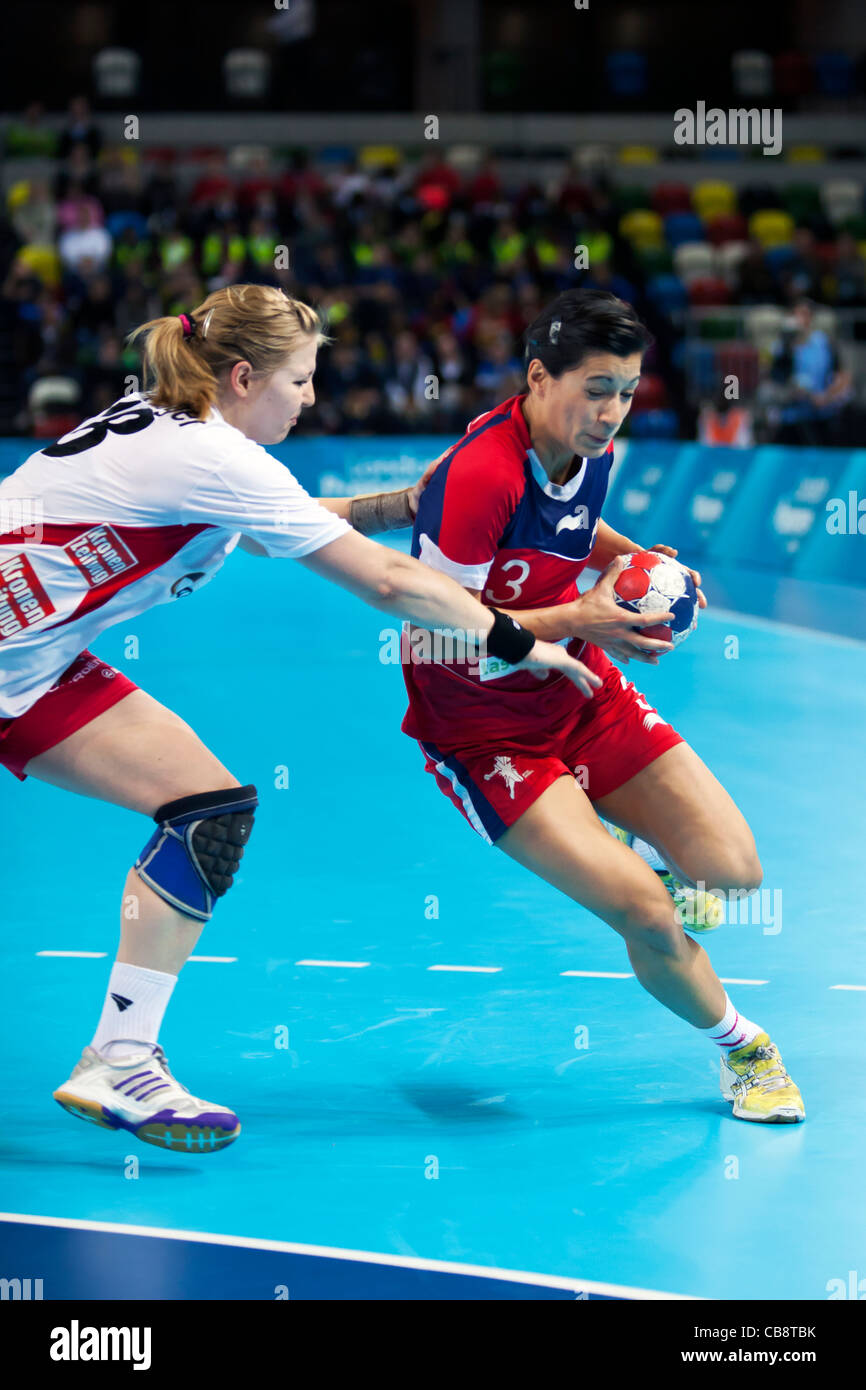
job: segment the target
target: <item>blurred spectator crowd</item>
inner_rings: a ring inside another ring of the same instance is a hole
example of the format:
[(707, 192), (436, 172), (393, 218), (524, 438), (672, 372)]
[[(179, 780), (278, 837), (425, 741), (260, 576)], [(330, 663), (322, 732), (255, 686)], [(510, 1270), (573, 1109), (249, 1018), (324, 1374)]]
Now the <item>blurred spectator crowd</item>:
[[(124, 345), (125, 334), (146, 319), (191, 309), (215, 288), (248, 279), (275, 284), (324, 310), (333, 344), (318, 357), (316, 408), (302, 415), (299, 433), (461, 432), (470, 419), (523, 387), (520, 334), (552, 296), (573, 285), (607, 289), (633, 303), (656, 336), (627, 427), (643, 437), (706, 437), (708, 442), (747, 443), (756, 438), (847, 444), (853, 427), (854, 377), (836, 343), (839, 311), (866, 309), (866, 212), (863, 186), (853, 178), (823, 181), (815, 161), (793, 166), (790, 184), (735, 186), (716, 173), (694, 186), (672, 181), (663, 165), (656, 180), (630, 181), (627, 159), (611, 172), (564, 161), (556, 178), (506, 178), (490, 157), (463, 168), (435, 153), (411, 162), (392, 149), (344, 151), (339, 159), (275, 153), (261, 147), (185, 150), (143, 148), (135, 141), (105, 144), (84, 97), (74, 99), (63, 132), (48, 131), (37, 102), (7, 129), (3, 160), (5, 207), (0, 224), (0, 432), (54, 437), (122, 395), (139, 369), (139, 357)], [(723, 384), (738, 381), (734, 400)]]

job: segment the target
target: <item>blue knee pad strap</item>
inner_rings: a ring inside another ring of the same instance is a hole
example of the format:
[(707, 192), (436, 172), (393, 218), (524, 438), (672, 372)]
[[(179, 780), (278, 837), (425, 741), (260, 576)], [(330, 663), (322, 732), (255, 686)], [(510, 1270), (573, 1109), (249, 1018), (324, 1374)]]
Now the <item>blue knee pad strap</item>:
[(140, 878), (156, 893), (183, 914), (200, 921), (208, 921), (212, 915), (215, 900), (228, 891), (252, 829), (255, 808), (258, 804), (255, 786), (249, 785), (180, 798), (159, 808), (154, 817), (158, 827), (137, 859), (134, 867)]

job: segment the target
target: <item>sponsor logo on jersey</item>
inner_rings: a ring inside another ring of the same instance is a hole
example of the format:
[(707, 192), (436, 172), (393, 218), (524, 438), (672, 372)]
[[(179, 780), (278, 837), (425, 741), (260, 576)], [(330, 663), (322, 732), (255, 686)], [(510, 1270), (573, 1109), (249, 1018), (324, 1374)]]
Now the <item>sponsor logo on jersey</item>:
[(112, 528), (107, 525), (101, 525), (89, 529), (69, 542), (64, 548), (65, 552), (83, 574), (92, 588), (105, 583), (119, 574), (134, 567), (137, 562), (136, 558)]
[[(100, 658), (92, 657), (71, 674), (77, 664), (83, 658), (79, 657), (59, 678), (50, 688), (48, 693), (54, 692), (88, 677), (91, 673), (102, 665)], [(118, 673), (111, 668), (102, 667), (102, 676), (110, 675), (112, 677)]]
[(27, 557), (22, 553), (0, 560), (0, 640), (7, 638), (35, 624), (56, 611)]
[(556, 529), (556, 534), (565, 529), (575, 530), (588, 528), (590, 524), (589, 515), (589, 511), (586, 505), (581, 504), (573, 515), (567, 515), (562, 517), (557, 524)]

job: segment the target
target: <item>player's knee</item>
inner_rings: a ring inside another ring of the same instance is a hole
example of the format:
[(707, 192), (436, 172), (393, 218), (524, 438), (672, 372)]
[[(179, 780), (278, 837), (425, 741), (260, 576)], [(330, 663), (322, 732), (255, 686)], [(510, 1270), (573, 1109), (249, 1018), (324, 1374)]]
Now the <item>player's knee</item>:
[(756, 850), (744, 856), (739, 867), (739, 880), (738, 885), (750, 892), (756, 891), (761, 886), (763, 879), (763, 869)]
[(731, 845), (725, 847), (724, 851), (711, 866), (703, 866), (701, 877), (709, 889), (718, 891), (741, 890), (751, 893), (760, 887), (763, 879), (763, 869), (754, 846), (741, 846)]
[(140, 878), (163, 899), (183, 914), (199, 921), (209, 921), (216, 900), (229, 890), (249, 838), (258, 802), (255, 785), (242, 786), (231, 778), (232, 785), (217, 790), (180, 797), (160, 806), (154, 816), (157, 828), (133, 866)]
[(622, 931), (631, 955), (632, 948), (639, 952), (649, 950), (678, 958), (683, 949), (683, 930), (672, 901), (663, 890), (663, 898), (634, 904), (627, 913)]
[(158, 778), (148, 786), (146, 802), (147, 812), (153, 819), (159, 818), (159, 811), (165, 806), (197, 794), (195, 789), (202, 786), (228, 790), (242, 785), (235, 776), (216, 759), (209, 760), (199, 758), (191, 771), (189, 765), (172, 769), (160, 768)]

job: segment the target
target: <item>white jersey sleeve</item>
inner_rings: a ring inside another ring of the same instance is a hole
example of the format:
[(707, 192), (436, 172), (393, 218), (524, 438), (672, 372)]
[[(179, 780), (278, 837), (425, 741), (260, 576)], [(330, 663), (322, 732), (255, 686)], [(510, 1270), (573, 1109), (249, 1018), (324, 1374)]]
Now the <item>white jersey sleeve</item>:
[(213, 525), (248, 536), (259, 543), (270, 557), (303, 558), (352, 529), (349, 523), (328, 510), (308, 494), (291, 472), (263, 447), (248, 438), (222, 420), (221, 425), (201, 432), (185, 460), (183, 493), (179, 508), (183, 523)]

